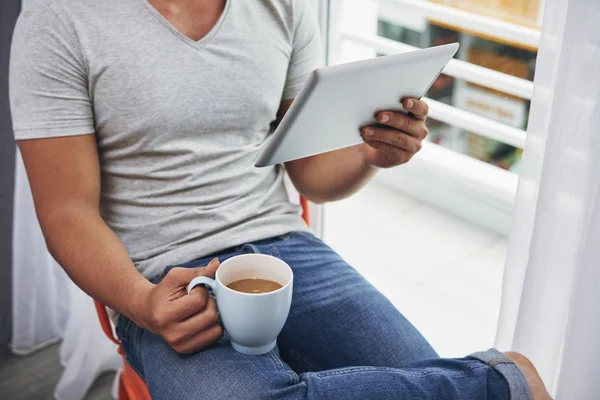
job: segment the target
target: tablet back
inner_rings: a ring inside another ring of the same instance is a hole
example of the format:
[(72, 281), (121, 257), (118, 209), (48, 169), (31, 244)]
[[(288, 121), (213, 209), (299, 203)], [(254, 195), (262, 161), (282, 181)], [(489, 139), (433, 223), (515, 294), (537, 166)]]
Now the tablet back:
[(421, 98), (429, 88), (458, 49), (458, 43), (454, 43), (405, 53), (326, 67), (314, 71), (273, 134), (268, 140), (256, 164), (259, 167), (281, 163), (354, 145), (363, 142), (360, 132), (361, 127), (376, 123), (375, 114), (384, 110), (405, 112), (400, 103), (401, 99), (408, 97)]

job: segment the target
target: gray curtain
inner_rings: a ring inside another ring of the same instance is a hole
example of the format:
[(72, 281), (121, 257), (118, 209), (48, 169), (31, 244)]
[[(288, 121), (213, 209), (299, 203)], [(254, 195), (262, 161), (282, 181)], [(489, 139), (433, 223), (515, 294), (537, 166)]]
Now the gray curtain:
[(12, 234), (15, 151), (10, 114), (8, 92), (8, 69), (11, 39), (15, 23), (21, 7), (21, 0), (2, 0), (0, 7), (0, 345), (9, 343), (11, 335), (12, 285)]

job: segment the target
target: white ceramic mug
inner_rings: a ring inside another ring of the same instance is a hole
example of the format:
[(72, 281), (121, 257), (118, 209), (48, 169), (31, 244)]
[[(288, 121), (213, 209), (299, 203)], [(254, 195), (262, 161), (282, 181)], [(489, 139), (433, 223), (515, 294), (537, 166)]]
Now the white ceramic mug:
[[(230, 338), (232, 347), (237, 351), (246, 354), (263, 354), (272, 350), (276, 344), (276, 340), (286, 321), (291, 305), (293, 282), (293, 274), (291, 269), (284, 261), (272, 256), (260, 254), (246, 254), (233, 257), (223, 262), (218, 269), (214, 280), (204, 276), (200, 276), (193, 279), (187, 287), (188, 295), (193, 288), (199, 285), (206, 285), (210, 287), (215, 295), (219, 313), (225, 329)], [(236, 291), (226, 287), (231, 283), (238, 280), (251, 278), (264, 279), (273, 281), (283, 285), (280, 289), (265, 293), (245, 293)]]

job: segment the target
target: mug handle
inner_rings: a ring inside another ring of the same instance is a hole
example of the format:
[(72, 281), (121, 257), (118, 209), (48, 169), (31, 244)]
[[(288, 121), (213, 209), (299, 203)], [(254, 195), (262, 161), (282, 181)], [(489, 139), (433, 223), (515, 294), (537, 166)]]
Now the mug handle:
[(187, 293), (190, 294), (191, 290), (197, 286), (201, 285), (205, 285), (209, 287), (215, 292), (216, 290), (216, 283), (214, 279), (204, 276), (199, 276), (195, 278), (188, 284), (187, 291)]

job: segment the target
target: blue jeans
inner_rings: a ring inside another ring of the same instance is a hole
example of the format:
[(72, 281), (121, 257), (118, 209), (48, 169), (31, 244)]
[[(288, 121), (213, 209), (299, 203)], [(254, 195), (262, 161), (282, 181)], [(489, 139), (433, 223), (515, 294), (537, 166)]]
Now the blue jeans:
[[(222, 261), (238, 254), (251, 253), (269, 254), (287, 261), (294, 273), (293, 300), (288, 320), (279, 337), (276, 349), (265, 355), (257, 356), (244, 355), (233, 350), (226, 337), (211, 347), (191, 355), (177, 354), (161, 337), (140, 328), (124, 316), (120, 318), (117, 330), (130, 363), (146, 381), (153, 399), (341, 399), (345, 400), (388, 399), (531, 399), (529, 389), (520, 371), (511, 361), (494, 349), (459, 359), (441, 359), (410, 322), (381, 294), (329, 247), (309, 233), (295, 232), (290, 234), (236, 247), (212, 256), (189, 262), (179, 267), (201, 267), (216, 256)], [(153, 280), (157, 284), (166, 274), (170, 267)]]

